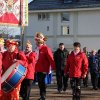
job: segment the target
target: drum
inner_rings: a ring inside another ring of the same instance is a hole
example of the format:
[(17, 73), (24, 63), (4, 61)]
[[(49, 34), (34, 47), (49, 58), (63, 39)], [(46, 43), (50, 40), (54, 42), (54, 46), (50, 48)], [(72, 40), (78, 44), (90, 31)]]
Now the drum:
[(8, 68), (8, 69), (2, 76), (1, 83), (1, 87), (4, 92), (9, 92), (15, 88), (17, 87), (15, 86), (18, 86), (22, 81), (25, 77), (27, 71), (26, 68), (17, 62), (13, 64)]

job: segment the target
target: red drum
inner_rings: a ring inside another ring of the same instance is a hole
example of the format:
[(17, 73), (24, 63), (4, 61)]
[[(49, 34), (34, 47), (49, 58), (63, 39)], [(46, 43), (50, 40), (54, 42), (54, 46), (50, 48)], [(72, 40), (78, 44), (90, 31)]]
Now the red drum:
[(2, 75), (1, 84), (1, 89), (5, 92), (9, 92), (18, 86), (22, 81), (25, 77), (27, 70), (26, 68), (17, 62), (13, 64), (8, 68), (8, 70)]

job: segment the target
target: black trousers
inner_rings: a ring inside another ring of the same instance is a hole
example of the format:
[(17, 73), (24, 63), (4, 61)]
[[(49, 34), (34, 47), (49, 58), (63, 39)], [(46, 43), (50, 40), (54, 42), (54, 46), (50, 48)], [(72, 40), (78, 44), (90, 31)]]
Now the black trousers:
[(73, 94), (73, 96), (72, 100), (80, 100), (81, 90), (81, 78), (71, 78), (71, 80), (70, 81)]
[(62, 70), (57, 70), (56, 73), (57, 85), (58, 91), (62, 91), (60, 90), (65, 89), (65, 91), (68, 86), (68, 75), (64, 76), (64, 71)]
[(45, 81), (46, 73), (38, 72), (37, 71), (38, 84), (40, 91), (40, 97), (44, 99), (46, 95), (46, 86)]
[(20, 92), (20, 94), (22, 98), (22, 100), (29, 100), (30, 93), (33, 81), (32, 79), (24, 79), (22, 82)]
[(94, 89), (98, 87), (98, 76), (96, 75), (99, 75), (95, 72), (90, 73), (91, 75), (91, 79), (92, 85)]
[(100, 88), (100, 77), (98, 77), (98, 88)]
[(83, 84), (86, 88), (88, 85), (88, 72), (86, 76), (83, 80)]

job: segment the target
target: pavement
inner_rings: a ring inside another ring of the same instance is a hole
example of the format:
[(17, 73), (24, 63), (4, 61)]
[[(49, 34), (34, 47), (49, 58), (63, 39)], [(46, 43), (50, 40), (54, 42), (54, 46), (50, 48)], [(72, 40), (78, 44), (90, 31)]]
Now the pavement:
[[(46, 100), (72, 100), (72, 91), (70, 86), (70, 82), (68, 83), (69, 85), (66, 91), (67, 92), (63, 92), (63, 91), (59, 94), (57, 90), (56, 82), (56, 78), (54, 74), (52, 78), (53, 81), (51, 82), (53, 83), (47, 86)], [(81, 99), (79, 100), (100, 100), (100, 89), (96, 90), (93, 90), (91, 84), (90, 74), (89, 73), (88, 87), (86, 88), (85, 89), (82, 85), (81, 90), (82, 88), (81, 93)], [(31, 100), (38, 100), (39, 96), (40, 98), (39, 93), (39, 89), (37, 84), (36, 84), (34, 85), (33, 86), (31, 90), (30, 99)], [(23, 100), (21, 98), (20, 96), (20, 100)]]
[[(52, 85), (48, 85), (47, 88), (46, 100), (72, 100), (72, 92), (70, 86), (68, 88), (65, 93), (64, 91), (63, 93), (63, 91), (59, 94), (56, 87), (56, 84), (50, 84)], [(81, 99), (79, 100), (100, 100), (100, 89), (96, 90), (92, 90), (92, 88), (93, 87), (89, 86), (86, 88), (82, 87)], [(39, 90), (37, 85), (33, 85), (30, 96), (30, 100), (38, 100), (39, 96)], [(20, 100), (23, 100), (21, 98), (20, 96)]]

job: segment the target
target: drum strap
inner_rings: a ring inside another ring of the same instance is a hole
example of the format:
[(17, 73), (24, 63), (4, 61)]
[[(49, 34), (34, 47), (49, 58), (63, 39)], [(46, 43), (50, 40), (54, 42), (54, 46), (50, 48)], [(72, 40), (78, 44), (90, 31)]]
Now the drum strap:
[(17, 52), (16, 59), (20, 60), (19, 56), (19, 52), (18, 54)]

